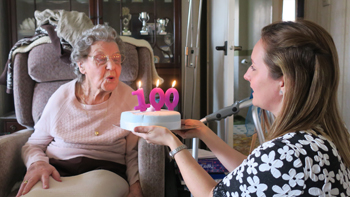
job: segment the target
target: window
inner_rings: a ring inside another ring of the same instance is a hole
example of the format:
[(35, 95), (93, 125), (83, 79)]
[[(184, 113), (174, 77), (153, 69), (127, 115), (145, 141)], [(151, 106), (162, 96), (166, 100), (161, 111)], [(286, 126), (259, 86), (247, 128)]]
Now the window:
[(283, 0), (282, 20), (285, 21), (295, 21), (296, 17), (296, 0)]

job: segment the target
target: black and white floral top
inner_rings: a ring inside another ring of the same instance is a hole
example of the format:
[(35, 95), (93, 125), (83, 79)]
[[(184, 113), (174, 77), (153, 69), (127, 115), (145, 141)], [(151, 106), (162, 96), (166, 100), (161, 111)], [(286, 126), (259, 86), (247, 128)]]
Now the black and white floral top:
[(214, 189), (213, 196), (222, 196), (226, 197), (237, 196), (247, 197), (252, 196), (265, 196), (269, 197), (290, 196), (320, 196), (324, 197), (329, 196), (350, 196), (350, 169), (345, 166), (334, 144), (321, 135), (315, 135), (309, 132), (297, 132), (287, 134), (267, 142), (258, 147), (233, 171), (226, 176)]

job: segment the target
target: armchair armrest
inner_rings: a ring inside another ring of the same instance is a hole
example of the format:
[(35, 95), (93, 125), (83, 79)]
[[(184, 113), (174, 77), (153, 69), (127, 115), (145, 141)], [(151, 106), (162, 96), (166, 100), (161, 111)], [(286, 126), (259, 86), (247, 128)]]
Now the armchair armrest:
[(33, 131), (32, 129), (25, 129), (9, 135), (0, 136), (0, 192), (0, 196), (6, 196), (10, 193), (13, 186), (16, 182), (20, 181), (24, 174), (26, 169), (21, 157), (21, 150), (22, 146), (26, 143)]
[(142, 138), (140, 138), (138, 146), (139, 172), (140, 182), (144, 196), (149, 197), (147, 196), (158, 197), (163, 197), (165, 194), (165, 158), (166, 160), (165, 153), (165, 146), (149, 144)]

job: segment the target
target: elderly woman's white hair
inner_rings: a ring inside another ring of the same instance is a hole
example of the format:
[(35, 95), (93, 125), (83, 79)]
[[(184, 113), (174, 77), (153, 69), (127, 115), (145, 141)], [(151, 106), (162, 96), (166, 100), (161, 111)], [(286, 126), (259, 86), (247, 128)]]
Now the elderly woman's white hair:
[(81, 36), (80, 39), (75, 42), (71, 54), (70, 58), (72, 63), (71, 64), (74, 68), (74, 72), (77, 76), (79, 82), (83, 82), (85, 75), (80, 72), (77, 63), (85, 60), (90, 52), (91, 47), (96, 41), (115, 42), (116, 42), (119, 48), (121, 54), (123, 54), (123, 47), (124, 45), (122, 41), (116, 31), (111, 27), (107, 25), (96, 25), (91, 29), (84, 31)]

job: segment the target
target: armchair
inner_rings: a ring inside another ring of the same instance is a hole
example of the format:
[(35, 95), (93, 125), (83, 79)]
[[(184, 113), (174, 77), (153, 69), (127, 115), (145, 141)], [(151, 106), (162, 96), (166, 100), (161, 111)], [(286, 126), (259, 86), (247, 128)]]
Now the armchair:
[[(21, 158), (21, 148), (33, 131), (34, 124), (38, 121), (47, 102), (52, 93), (61, 85), (75, 78), (72, 67), (68, 64), (62, 61), (50, 42), (33, 47), (28, 53), (19, 53), (15, 56), (13, 64), (13, 87), (15, 110), (18, 122), (27, 128), (18, 132), (0, 137), (0, 196), (16, 196), (17, 190), (13, 190), (14, 185), (22, 180), (26, 170), (23, 162)], [(165, 155), (166, 149), (162, 146), (148, 144), (141, 138), (138, 146), (139, 154), (139, 171), (141, 187), (145, 196), (164, 196), (165, 190), (165, 163), (166, 159)], [(153, 54), (147, 47), (143, 47), (125, 42), (125, 54), (127, 58), (123, 65), (120, 80), (124, 82), (136, 90), (137, 81), (142, 81), (142, 86), (147, 96), (152, 87), (154, 72), (152, 75), (153, 63)], [(146, 102), (148, 102), (148, 97), (146, 97)]]

